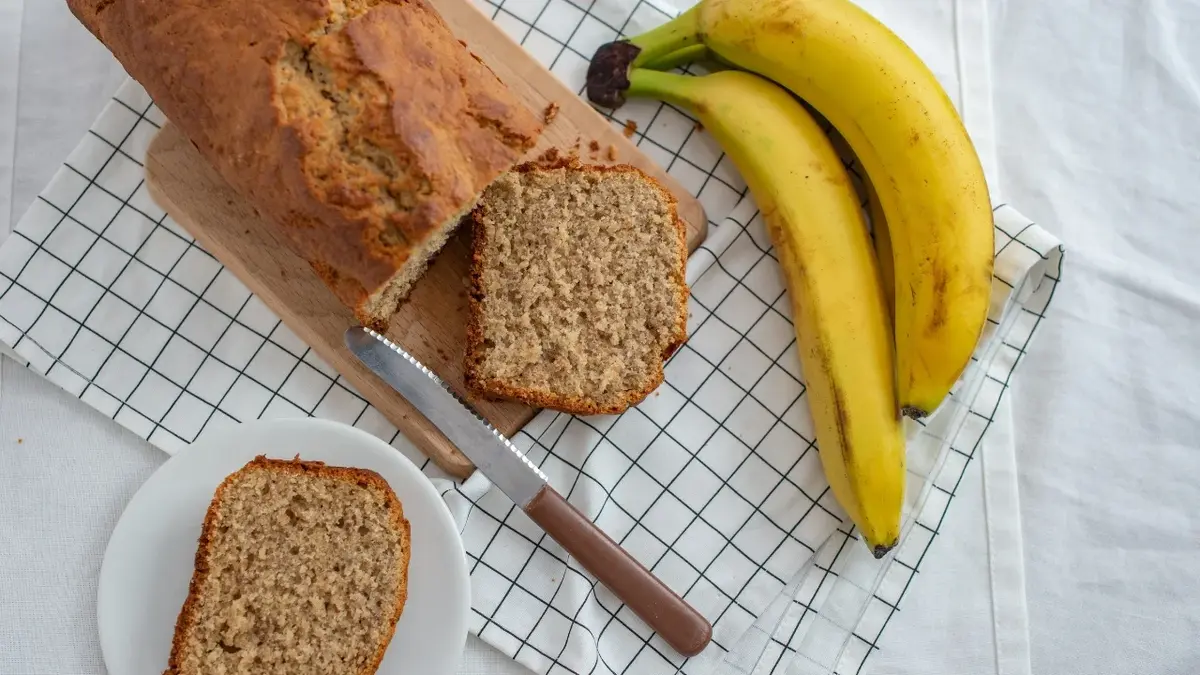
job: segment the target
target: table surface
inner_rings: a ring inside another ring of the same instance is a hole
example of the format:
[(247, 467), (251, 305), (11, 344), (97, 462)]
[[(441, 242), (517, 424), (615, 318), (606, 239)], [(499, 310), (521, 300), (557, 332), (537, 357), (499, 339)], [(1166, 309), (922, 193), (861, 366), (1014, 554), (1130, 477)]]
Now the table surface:
[[(1016, 448), (1027, 635), (994, 635), (998, 609), (992, 599), (983, 472), (990, 456), (972, 463), (927, 558), (863, 673), (1194, 673), (1200, 665), (1200, 488), (1200, 340), (1200, 266), (1191, 261), (1200, 249), (1200, 193), (1194, 185), (1200, 164), (1200, 2), (1113, 0), (1082, 14), (1065, 3), (989, 0), (991, 78), (1000, 185), (1006, 200), (1065, 240), (1071, 255), (1052, 313), (1025, 359), (988, 442)], [(106, 540), (125, 503), (166, 456), (36, 375), (5, 359), (0, 367), (0, 606), (0, 673), (98, 673), (104, 671), (95, 634), (95, 580)], [(0, 238), (27, 207), (125, 76), (108, 55), (75, 24), (61, 2), (0, 0)], [(520, 674), (522, 669), (472, 637), (461, 673)], [(937, 11), (907, 13), (931, 21), (923, 30), (953, 32), (953, 8), (970, 0), (906, 0)], [(1027, 658), (997, 662), (997, 655), (1028, 649)]]

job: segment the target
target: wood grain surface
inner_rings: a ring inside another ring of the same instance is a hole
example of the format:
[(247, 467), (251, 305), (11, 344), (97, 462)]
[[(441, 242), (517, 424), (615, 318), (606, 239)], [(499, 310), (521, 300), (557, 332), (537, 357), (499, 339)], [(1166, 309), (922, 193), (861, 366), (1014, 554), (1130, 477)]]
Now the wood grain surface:
[[(152, 195), (167, 212), (270, 307), (290, 329), (338, 372), (444, 471), (462, 479), (474, 470), (470, 462), (401, 396), (363, 367), (343, 345), (343, 332), (355, 323), (353, 316), (316, 277), (305, 262), (292, 253), (276, 226), (260, 218), (246, 201), (228, 185), (174, 126), (166, 125), (153, 140), (146, 157), (147, 184)], [(554, 146), (565, 152), (581, 146), (581, 160), (608, 163), (608, 145), (615, 148), (615, 161), (635, 165), (662, 181), (678, 198), (680, 215), (687, 222), (689, 251), (703, 240), (707, 224), (702, 208), (690, 194), (634, 146), (623, 134), (559, 81), (466, 0), (431, 0), (455, 32), (532, 110), (543, 111), (552, 101), (560, 107), (529, 159)], [(437, 257), (402, 309), (393, 317), (388, 335), (464, 395), (462, 369), (468, 286), (469, 232), (460, 230)], [(513, 434), (537, 412), (516, 403), (470, 400), (477, 410), (505, 434)], [(593, 139), (602, 150), (593, 154), (588, 147)]]

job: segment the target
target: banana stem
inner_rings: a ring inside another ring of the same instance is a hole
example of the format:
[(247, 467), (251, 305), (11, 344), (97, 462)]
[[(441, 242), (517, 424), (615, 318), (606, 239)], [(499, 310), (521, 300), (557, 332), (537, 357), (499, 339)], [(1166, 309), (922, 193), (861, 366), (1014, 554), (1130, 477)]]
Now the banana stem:
[(638, 67), (653, 70), (668, 71), (681, 66), (708, 59), (711, 55), (706, 45), (702, 44), (695, 44), (672, 52), (654, 60), (643, 63)]
[(661, 58), (683, 49), (703, 44), (700, 33), (699, 14), (700, 5), (697, 4), (671, 21), (651, 30), (629, 39), (630, 43), (641, 49), (630, 65), (634, 67), (641, 67), (656, 62)]
[(703, 78), (661, 72), (639, 68), (629, 71), (629, 80), (628, 95), (658, 99), (693, 111), (703, 107), (703, 99), (701, 95), (704, 88)]
[(628, 40), (620, 40), (604, 44), (597, 48), (590, 61), (586, 78), (586, 88), (588, 99), (599, 105), (616, 108), (623, 105), (628, 85), (628, 74), (631, 69), (649, 64), (657, 64), (667, 67), (674, 67), (679, 59), (690, 59), (704, 51), (700, 33), (699, 9), (699, 4), (665, 24)]

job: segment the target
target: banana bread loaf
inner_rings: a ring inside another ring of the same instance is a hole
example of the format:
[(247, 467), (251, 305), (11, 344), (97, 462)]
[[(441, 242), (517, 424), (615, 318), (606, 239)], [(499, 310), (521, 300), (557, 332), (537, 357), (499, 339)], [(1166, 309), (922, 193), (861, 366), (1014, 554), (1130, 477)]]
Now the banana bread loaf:
[(542, 125), (452, 33), (441, 17), (423, 0), (204, 0), (67, 0), (72, 11), (106, 46), (225, 178), (266, 217), (281, 225), (295, 249), (363, 323), (381, 329), (463, 215), (470, 211), (483, 189), (534, 145)]

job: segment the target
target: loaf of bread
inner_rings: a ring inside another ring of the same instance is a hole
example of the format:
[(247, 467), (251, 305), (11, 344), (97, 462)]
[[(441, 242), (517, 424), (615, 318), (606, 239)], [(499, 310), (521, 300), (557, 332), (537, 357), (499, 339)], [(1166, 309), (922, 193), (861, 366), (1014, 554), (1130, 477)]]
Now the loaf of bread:
[(368, 675), (377, 671), (405, 604), (411, 532), (399, 501), (385, 480), (373, 471), (327, 466), (319, 462), (275, 460), (258, 457), (223, 481), (215, 493), (204, 522), (188, 594), (178, 618), (166, 675), (252, 675), (260, 673), (323, 673), (329, 675)]
[(423, 0), (67, 0), (72, 12), (99, 38), (225, 178), (265, 216), (280, 225), (297, 251), (364, 324), (381, 329), (464, 214), (470, 211), (483, 189), (534, 145), (542, 125), (452, 33), (441, 17)]
[(524, 164), (490, 185), (472, 216), (474, 232), (472, 279), (465, 372), (466, 386), (479, 396), (514, 400), (577, 414), (616, 414), (641, 401), (663, 381), (665, 359), (686, 340), (687, 303), (685, 230), (672, 195), (651, 178), (631, 166), (585, 166), (569, 161), (550, 165)]

